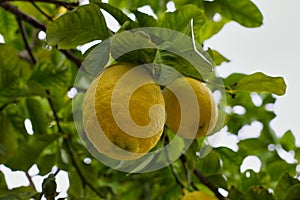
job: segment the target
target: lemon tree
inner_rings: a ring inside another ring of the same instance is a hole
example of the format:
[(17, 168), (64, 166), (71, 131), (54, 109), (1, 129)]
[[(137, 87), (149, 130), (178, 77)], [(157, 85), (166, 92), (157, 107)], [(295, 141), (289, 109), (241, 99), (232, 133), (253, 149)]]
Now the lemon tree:
[[(111, 0), (103, 2), (99, 0), (82, 1), (70, 0), (48, 0), (17, 1), (5, 0), (0, 2), (0, 38), (0, 54), (0, 199), (41, 199), (45, 197), (53, 199), (148, 199), (159, 200), (188, 198), (211, 199), (272, 199), (281, 200), (298, 199), (300, 189), (299, 174), (296, 169), (300, 159), (300, 150), (291, 131), (287, 131), (281, 138), (276, 135), (269, 123), (277, 116), (269, 107), (275, 103), (277, 97), (286, 94), (286, 85), (283, 77), (270, 76), (261, 72), (250, 74), (233, 73), (227, 77), (217, 77), (216, 70), (226, 61), (229, 65), (231, 61), (215, 49), (201, 49), (206, 41), (221, 31), (226, 24), (233, 21), (244, 27), (257, 28), (263, 24), (263, 14), (251, 0), (230, 0), (198, 1), (176, 0), (172, 1), (128, 0)], [(223, 146), (216, 147), (210, 143), (222, 128), (229, 136), (236, 136), (243, 127), (256, 121), (262, 123), (262, 130), (257, 133), (258, 137), (238, 140), (236, 150)], [(146, 161), (129, 172), (118, 171), (99, 161), (92, 151), (98, 151), (108, 157), (115, 158), (109, 161), (117, 166), (129, 165), (139, 159)], [(260, 171), (247, 170), (241, 172), (241, 166), (247, 156), (254, 156), (261, 161)], [(193, 91), (189, 102), (179, 106), (180, 97), (176, 101), (174, 88), (182, 88), (178, 91)], [(178, 138), (184, 138), (162, 154), (143, 160), (143, 156), (172, 144)], [(12, 186), (6, 173), (10, 170), (21, 172), (17, 180), (18, 184)], [(154, 160), (165, 167), (146, 173), (135, 173), (141, 169), (149, 168)], [(279, 155), (280, 151), (293, 152), (295, 162), (288, 162)], [(170, 153), (179, 151), (180, 156), (171, 163), (167, 163)], [(254, 94), (262, 100), (261, 106), (255, 105), (251, 98)], [(183, 135), (178, 125), (186, 119), (187, 126), (182, 126)], [(148, 65), (141, 71), (131, 70), (143, 65)], [(170, 12), (166, 7), (174, 3), (174, 11)], [(243, 113), (233, 112), (236, 107), (244, 109)], [(149, 14), (141, 12), (145, 8), (151, 8)], [(192, 136), (187, 130), (192, 125)], [(65, 181), (58, 178), (65, 174)], [(181, 147), (190, 142), (187, 149)], [(118, 150), (127, 154), (113, 153)], [(144, 84), (135, 88), (137, 82)], [(75, 126), (80, 121), (83, 127)], [(188, 83), (187, 89), (181, 81)], [(119, 25), (112, 27), (112, 21)], [(84, 142), (90, 140), (90, 146)]]

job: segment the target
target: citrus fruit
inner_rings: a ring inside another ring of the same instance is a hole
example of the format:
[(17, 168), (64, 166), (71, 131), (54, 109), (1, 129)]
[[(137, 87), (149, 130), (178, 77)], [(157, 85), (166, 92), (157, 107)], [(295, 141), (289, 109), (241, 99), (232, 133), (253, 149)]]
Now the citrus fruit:
[(212, 131), (216, 124), (218, 113), (217, 108), (211, 93), (210, 89), (203, 83), (195, 79), (187, 77), (182, 77), (177, 79), (176, 79), (171, 83), (164, 89), (163, 94), (165, 102), (167, 116), (166, 123), (167, 127), (184, 138), (191, 139), (198, 138), (204, 136), (208, 134)]
[(86, 134), (89, 140), (97, 150), (111, 158), (121, 160), (130, 160), (139, 158), (152, 149), (160, 139), (162, 133), (165, 120), (164, 100), (159, 86), (155, 84), (151, 76), (146, 69), (140, 66), (138, 67), (128, 63), (119, 63), (106, 68), (103, 72), (95, 79), (91, 83), (85, 95), (82, 108), (83, 112), (83, 123)]
[(181, 200), (217, 200), (217, 198), (209, 195), (206, 193), (199, 191), (193, 191), (195, 192), (186, 193)]

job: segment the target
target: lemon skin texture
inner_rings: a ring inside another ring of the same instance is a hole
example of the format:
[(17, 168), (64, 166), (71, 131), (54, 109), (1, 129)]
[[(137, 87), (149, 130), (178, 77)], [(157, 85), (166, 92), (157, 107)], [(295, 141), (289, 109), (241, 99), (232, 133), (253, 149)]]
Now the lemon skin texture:
[[(162, 135), (165, 118), (165, 113), (164, 109), (165, 105), (162, 93), (159, 86), (153, 81), (152, 77), (145, 68), (136, 71), (132, 70), (135, 66), (128, 63), (119, 63), (106, 68), (97, 78), (93, 80), (85, 95), (82, 108), (84, 129), (89, 140), (98, 151), (111, 158), (119, 160), (131, 160), (139, 158), (152, 149), (157, 143)], [(146, 81), (147, 83), (137, 87), (132, 91), (131, 85), (139, 81)], [(121, 81), (122, 77), (130, 73), (130, 81)], [(151, 109), (157, 105), (160, 109)], [(146, 129), (141, 129), (144, 127), (149, 127)]]
[[(182, 77), (177, 79), (170, 83), (170, 87), (177, 89), (178, 92), (183, 91), (189, 89), (186, 87), (191, 87), (196, 98), (198, 105), (197, 107), (193, 108), (193, 104), (184, 106), (190, 106), (189, 111), (183, 108), (180, 104), (175, 94), (167, 87), (164, 89), (163, 94), (165, 100), (167, 117), (166, 122), (167, 127), (175, 133), (177, 133), (180, 126), (191, 126), (187, 125), (186, 120), (190, 124), (197, 124), (196, 133), (190, 130), (192, 129), (189, 127), (183, 127), (184, 132), (179, 134), (181, 137), (189, 139), (194, 139), (205, 136), (211, 132), (214, 128), (216, 124), (218, 116), (218, 110), (213, 98), (212, 94), (209, 88), (203, 83), (195, 79), (187, 77)], [(190, 111), (199, 113), (198, 119), (191, 116), (187, 114), (185, 119), (182, 119), (181, 116), (182, 112), (190, 112)], [(190, 95), (183, 97), (189, 99), (194, 98)]]

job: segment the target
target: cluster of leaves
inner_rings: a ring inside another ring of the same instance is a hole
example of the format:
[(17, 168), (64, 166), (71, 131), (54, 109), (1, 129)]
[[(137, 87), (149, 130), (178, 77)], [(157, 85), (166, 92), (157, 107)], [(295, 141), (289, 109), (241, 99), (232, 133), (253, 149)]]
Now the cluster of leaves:
[[(226, 199), (217, 189), (221, 188), (228, 192), (228, 199), (266, 199), (287, 200), (294, 199), (299, 196), (300, 184), (296, 176), (296, 166), (300, 159), (300, 148), (295, 145), (295, 138), (289, 130), (282, 138), (278, 138), (270, 126), (271, 121), (276, 115), (269, 108), (276, 100), (273, 94), (281, 95), (285, 94), (286, 85), (281, 77), (270, 77), (260, 72), (248, 75), (242, 74), (233, 74), (224, 79), (227, 108), (244, 107), (245, 113), (228, 112), (225, 125), (229, 134), (238, 135), (243, 127), (257, 121), (263, 125), (259, 136), (239, 140), (237, 152), (225, 147), (214, 148), (205, 158), (196, 157), (203, 140), (195, 140), (185, 155), (166, 168), (146, 174), (129, 174), (111, 169), (93, 158), (83, 145), (75, 129), (72, 110), (72, 100), (68, 94), (73, 85), (81, 60), (85, 58), (85, 68), (92, 70), (94, 65), (104, 66), (113, 54), (118, 52), (116, 46), (125, 45), (129, 46), (134, 44), (130, 38), (143, 40), (156, 50), (135, 51), (126, 56), (116, 58), (132, 62), (154, 62), (168, 64), (186, 75), (201, 79), (186, 63), (179, 58), (164, 51), (166, 43), (149, 40), (149, 36), (137, 32), (127, 35), (124, 40), (116, 41), (114, 39), (98, 64), (93, 62), (93, 52), (97, 52), (97, 47), (91, 47), (84, 56), (77, 50), (78, 46), (96, 40), (105, 40), (116, 34), (107, 27), (103, 11), (108, 12), (120, 25), (119, 33), (135, 28), (150, 27), (158, 27), (172, 29), (188, 35), (193, 32), (195, 41), (201, 44), (221, 30), (226, 23), (234, 21), (245, 27), (257, 27), (261, 25), (263, 18), (257, 7), (249, 0), (220, 0), (208, 1), (174, 0), (175, 12), (166, 12), (168, 1), (136, 0), (110, 0), (108, 4), (97, 0), (90, 0), (90, 4), (79, 6), (77, 2), (72, 0), (58, 1), (54, 0), (48, 1), (0, 1), (0, 32), (6, 42), (0, 45), (0, 130), (0, 162), (11, 169), (24, 171), (28, 176), (28, 171), (35, 163), (41, 176), (47, 175), (55, 165), (58, 170), (67, 170), (70, 182), (68, 197), (90, 199), (178, 199), (185, 190), (202, 190), (221, 199)], [(0, 172), (0, 199), (26, 199), (31, 198), (40, 199), (42, 194), (37, 192), (34, 185), (8, 190), (4, 177)], [(241, 173), (240, 168), (245, 158), (250, 155), (257, 156), (263, 163), (259, 172), (248, 170)], [(202, 54), (210, 54), (216, 66), (230, 61), (214, 49)], [(278, 153), (283, 150), (294, 153), (296, 162), (288, 163)], [(153, 10), (155, 17), (143, 13), (138, 9), (147, 5)], [(24, 122), (29, 118), (32, 124), (33, 134), (28, 134)], [(255, 92), (261, 99), (262, 103), (258, 105), (250, 98)], [(37, 37), (41, 31), (46, 31), (47, 39)], [(43, 193), (52, 196), (48, 191), (46, 187)], [(136, 16), (133, 21), (128, 14)], [(90, 158), (90, 162), (86, 162), (86, 158)], [(192, 31), (190, 25), (193, 20)]]

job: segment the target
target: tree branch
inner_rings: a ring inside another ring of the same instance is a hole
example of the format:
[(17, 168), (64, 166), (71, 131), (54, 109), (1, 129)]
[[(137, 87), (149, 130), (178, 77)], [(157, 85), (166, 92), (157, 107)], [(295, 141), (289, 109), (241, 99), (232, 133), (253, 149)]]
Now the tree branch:
[(34, 1), (31, 1), (31, 4), (43, 15), (50, 21), (52, 21), (52, 16), (51, 18), (48, 14), (47, 16), (47, 12), (46, 14), (40, 7), (38, 7)]
[(32, 179), (32, 178), (27, 171), (26, 173), (25, 171), (25, 174), (29, 182), (31, 187), (36, 191), (37, 191)]
[[(3, 1), (5, 2), (0, 2), (0, 7), (1, 7), (15, 15), (18, 19), (22, 20), (27, 22), (36, 28), (37, 28), (45, 32), (46, 32), (46, 26), (34, 18), (28, 15), (20, 10), (15, 6), (12, 5), (7, 2)], [(72, 54), (70, 51), (64, 50), (60, 50), (66, 57), (67, 58), (73, 62), (78, 66), (78, 68), (80, 67), (82, 62), (81, 59)]]
[(18, 1), (33, 2), (40, 2), (54, 4), (59, 6), (63, 6), (67, 8), (68, 9), (73, 9), (75, 7), (79, 6), (79, 2), (67, 2), (56, 0), (5, 0), (8, 1)]
[[(73, 152), (70, 144), (68, 139), (64, 137), (63, 142), (66, 147), (66, 151), (68, 152), (72, 164), (75, 168), (79, 176), (83, 183), (84, 184), (85, 184), (94, 192), (95, 192), (99, 197), (104, 198), (106, 197), (104, 196), (90, 183), (84, 176), (76, 161), (75, 156)], [(54, 107), (54, 105), (50, 97), (50, 92), (47, 89), (46, 91), (47, 95), (49, 95), (47, 98), (49, 105), (53, 113), (54, 119), (56, 122), (58, 129), (58, 130), (61, 134), (65, 134), (63, 130), (60, 125), (60, 121), (58, 117), (57, 113)]]
[(17, 16), (17, 20), (18, 24), (22, 37), (23, 41), (24, 41), (24, 45), (30, 57), (32, 63), (35, 64), (36, 64), (36, 60), (29, 45), (27, 37), (26, 32), (22, 23), (20, 19)]
[[(212, 183), (210, 183), (210, 181), (206, 179), (199, 170), (195, 168), (193, 171), (194, 175), (198, 178), (200, 182), (207, 186), (215, 195), (219, 200), (229, 200), (225, 197), (224, 197)], [(186, 157), (184, 154), (180, 157), (180, 160), (183, 162), (181, 163), (186, 163), (187, 158)]]
[(26, 14), (20, 10), (15, 6), (12, 5), (7, 2), (3, 1), (5, 2), (0, 2), (0, 6), (6, 10), (12, 13), (18, 18), (21, 20), (27, 21), (29, 23), (35, 27), (40, 29), (44, 31), (46, 31), (46, 29), (45, 25), (38, 21), (34, 18)]

